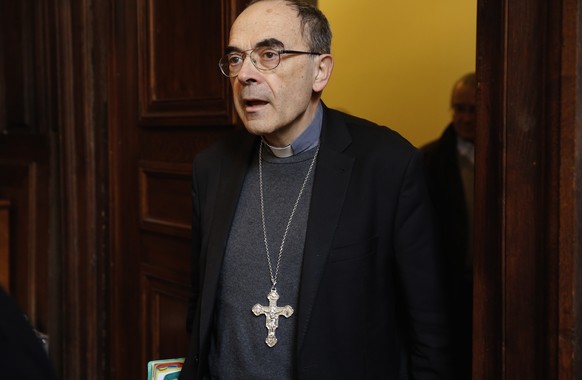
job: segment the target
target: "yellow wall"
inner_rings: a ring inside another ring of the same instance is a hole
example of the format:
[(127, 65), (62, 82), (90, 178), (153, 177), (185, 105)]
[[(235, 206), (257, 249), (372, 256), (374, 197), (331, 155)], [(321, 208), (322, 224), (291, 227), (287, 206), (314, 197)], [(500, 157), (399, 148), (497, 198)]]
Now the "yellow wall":
[(323, 99), (327, 105), (393, 128), (418, 147), (439, 136), (452, 117), (449, 106), (451, 88), (456, 79), (468, 72), (475, 70), (476, 28), (476, 0), (418, 0), (396, 1), (366, 0), (318, 0), (318, 6), (328, 17), (334, 36), (332, 50), (335, 60), (335, 68), (330, 82), (324, 92)]

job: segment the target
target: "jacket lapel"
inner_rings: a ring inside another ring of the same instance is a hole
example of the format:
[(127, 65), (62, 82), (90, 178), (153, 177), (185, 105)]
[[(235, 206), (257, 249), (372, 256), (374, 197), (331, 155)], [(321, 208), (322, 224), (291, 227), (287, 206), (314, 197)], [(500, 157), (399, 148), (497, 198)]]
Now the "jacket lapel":
[(299, 300), (298, 328), (297, 332), (298, 342), (298, 350), (300, 350), (308, 327), (319, 284), (325, 268), (332, 243), (334, 233), (338, 224), (354, 161), (354, 157), (343, 152), (352, 141), (344, 121), (345, 120), (336, 113), (325, 108), (319, 154), (314, 180), (304, 252)]
[(200, 328), (201, 337), (207, 337), (206, 333), (210, 329), (221, 267), (230, 230), (247, 170), (253, 149), (257, 140), (254, 136), (245, 133), (232, 154), (226, 154), (222, 157), (219, 168), (218, 181), (216, 188), (211, 190), (216, 191), (209, 238), (204, 283), (202, 294), (202, 309)]

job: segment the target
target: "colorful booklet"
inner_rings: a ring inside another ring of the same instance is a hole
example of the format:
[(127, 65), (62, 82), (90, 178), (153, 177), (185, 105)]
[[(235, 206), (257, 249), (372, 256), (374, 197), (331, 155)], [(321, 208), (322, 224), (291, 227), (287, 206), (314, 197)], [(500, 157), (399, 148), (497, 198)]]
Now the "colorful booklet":
[(183, 358), (178, 358), (174, 359), (153, 360), (148, 363), (148, 380), (177, 380), (185, 359)]

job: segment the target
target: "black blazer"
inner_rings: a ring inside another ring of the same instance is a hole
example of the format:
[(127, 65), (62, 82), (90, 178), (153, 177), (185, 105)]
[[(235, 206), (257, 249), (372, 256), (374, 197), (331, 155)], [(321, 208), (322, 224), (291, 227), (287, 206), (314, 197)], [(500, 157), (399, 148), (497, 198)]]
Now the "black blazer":
[(5, 379), (50, 380), (56, 380), (56, 376), (52, 366), (41, 342), (35, 333), (33, 329), (16, 303), (1, 287), (0, 289), (0, 378)]
[[(319, 156), (316, 166), (305, 245), (298, 307), (293, 317), (297, 318), (296, 345), (296, 373), (298, 379), (397, 379), (400, 373), (403, 347), (407, 345), (414, 379), (445, 379), (448, 365), (446, 348), (448, 343), (439, 260), (435, 250), (431, 208), (424, 181), (421, 154), (393, 130), (324, 107)], [(217, 286), (229, 231), (248, 164), (254, 157), (259, 139), (243, 131), (238, 135), (215, 145), (197, 156), (193, 169), (193, 297), (190, 317), (191, 343), (181, 379), (202, 379), (207, 374), (209, 345)]]
[(447, 266), (452, 273), (447, 274), (448, 279), (452, 276), (458, 277), (462, 276), (463, 266), (469, 247), (469, 229), (468, 217), (463, 187), (457, 155), (457, 137), (453, 125), (449, 124), (440, 138), (422, 147), (425, 159), (427, 182), (431, 198), (435, 207), (439, 237), (441, 238), (443, 250), (447, 255), (449, 262)]
[(472, 277), (465, 268), (465, 261), (470, 249), (469, 232), (469, 223), (464, 191), (458, 162), (457, 143), (457, 137), (453, 125), (449, 124), (440, 138), (422, 147), (425, 157), (425, 163), (429, 193), (435, 206), (435, 213), (437, 221), (437, 231), (446, 260), (446, 287), (450, 303), (449, 307), (452, 323), (455, 327), (452, 339), (452, 352), (456, 362), (453, 379), (471, 379), (472, 345)]

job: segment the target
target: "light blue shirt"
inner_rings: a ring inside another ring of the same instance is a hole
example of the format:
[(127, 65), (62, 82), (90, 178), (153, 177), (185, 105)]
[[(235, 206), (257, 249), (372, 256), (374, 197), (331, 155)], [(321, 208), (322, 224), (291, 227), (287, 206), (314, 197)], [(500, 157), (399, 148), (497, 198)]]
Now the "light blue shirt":
[(322, 126), (323, 114), (323, 106), (319, 103), (314, 117), (309, 126), (288, 146), (280, 148), (270, 146), (263, 138), (263, 141), (270, 149), (275, 156), (281, 158), (289, 157), (293, 155), (298, 154), (315, 147), (319, 144), (319, 140)]

